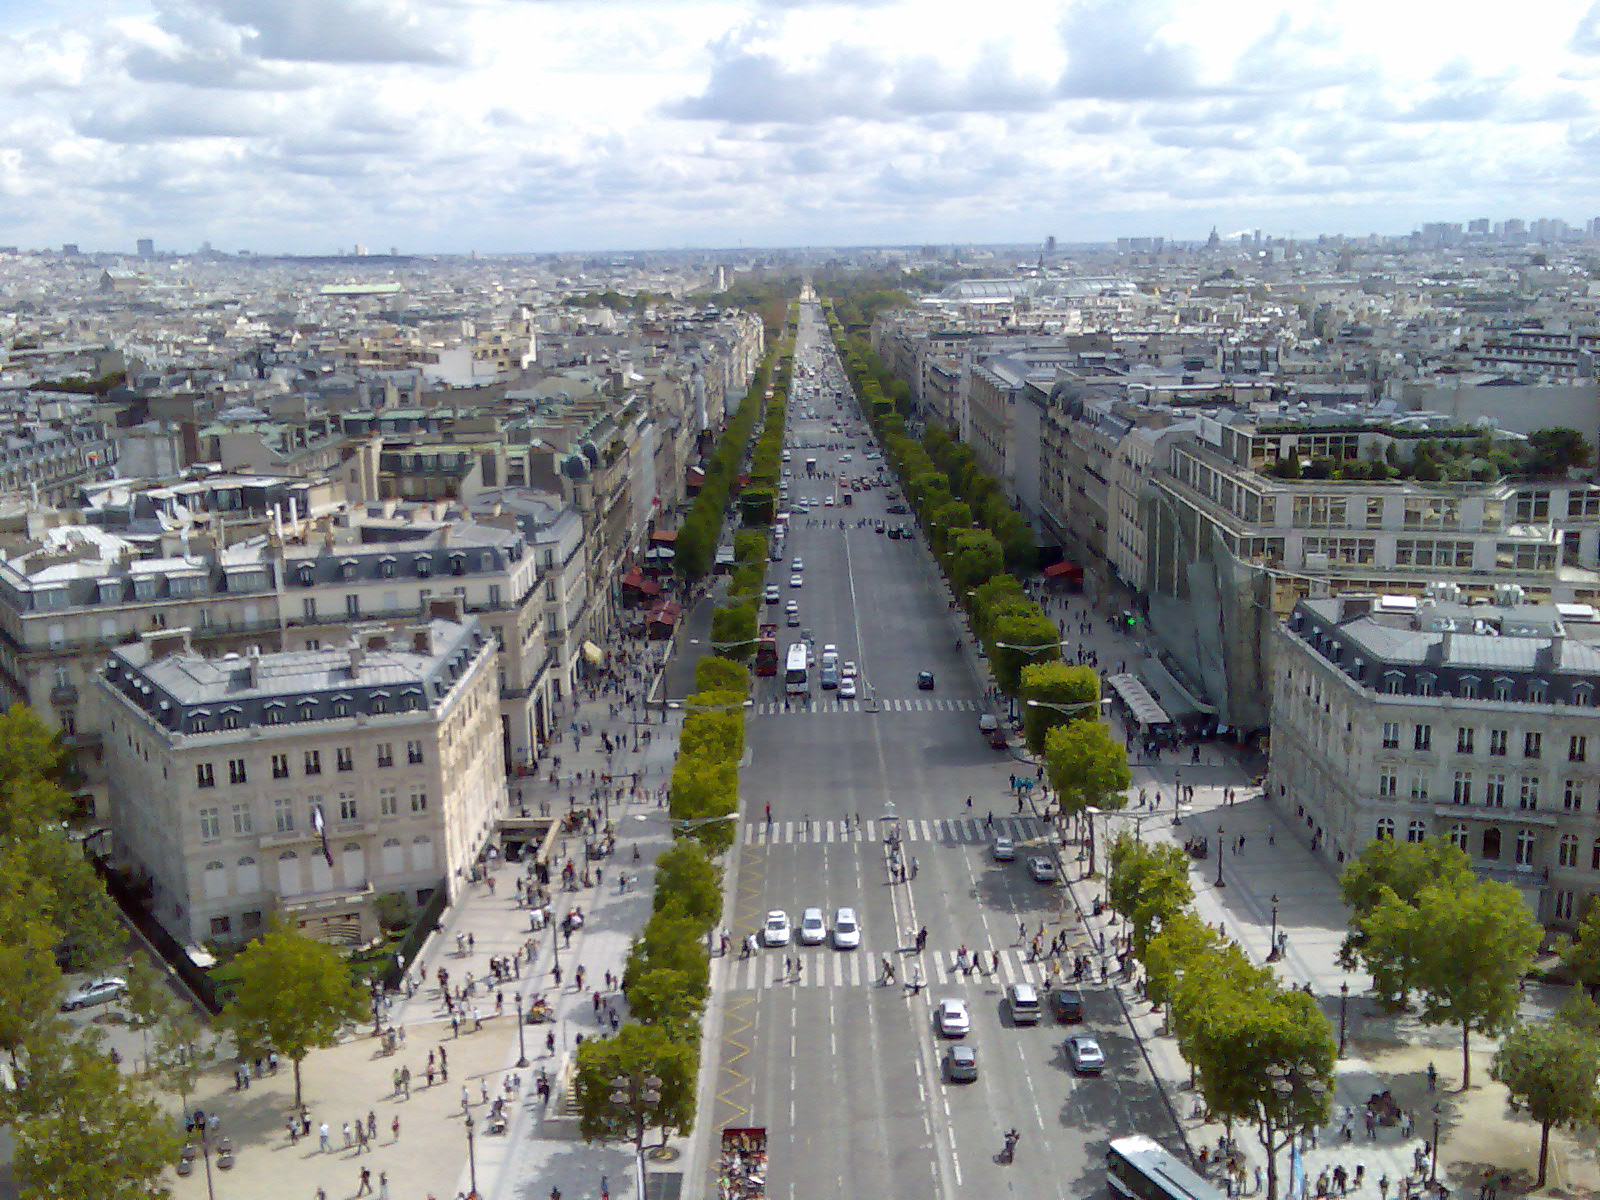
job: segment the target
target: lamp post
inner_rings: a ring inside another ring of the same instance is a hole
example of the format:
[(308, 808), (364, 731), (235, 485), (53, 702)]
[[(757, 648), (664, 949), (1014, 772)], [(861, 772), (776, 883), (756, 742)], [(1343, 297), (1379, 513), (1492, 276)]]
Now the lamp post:
[(516, 996), (516, 1013), (518, 1030), (519, 1056), (517, 1063), (519, 1069), (527, 1068), (528, 1062), (525, 1050), (525, 1042), (523, 1008), (523, 996), (520, 989)]
[(1436, 1102), (1433, 1106), (1432, 1138), (1430, 1158), (1429, 1184), (1434, 1184), (1437, 1180), (1437, 1173), (1440, 1133), (1440, 1105)]
[(1279, 897), (1275, 892), (1271, 897), (1271, 936), (1269, 948), (1269, 959), (1275, 959), (1277, 954), (1278, 923), (1278, 915)]
[(1225, 886), (1222, 871), (1223, 847), (1223, 840), (1226, 833), (1220, 824), (1218, 828), (1217, 863), (1217, 873), (1214, 885), (1219, 888)]
[[(1314, 1073), (1314, 1069), (1309, 1064), (1298, 1062), (1291, 1064), (1273, 1064), (1264, 1069), (1275, 1092), (1286, 1102), (1293, 1102), (1297, 1091), (1303, 1090), (1314, 1099), (1322, 1096), (1327, 1090), (1326, 1085)], [(1277, 1176), (1275, 1153), (1268, 1147), (1268, 1171), (1271, 1184), (1274, 1188)], [(1304, 1132), (1304, 1126), (1291, 1131), (1298, 1134)]]
[(478, 1196), (475, 1159), (475, 1143), (474, 1138), (475, 1124), (470, 1112), (465, 1115), (465, 1128), (469, 1153), (469, 1167), (471, 1194), (472, 1198)]
[(210, 1154), (211, 1146), (211, 1120), (203, 1110), (196, 1109), (188, 1123), (188, 1133), (198, 1144), (202, 1156), (206, 1182), (208, 1200), (215, 1200)]
[(1340, 1058), (1344, 1057), (1347, 1047), (1347, 1002), (1349, 994), (1349, 986), (1347, 981), (1342, 981), (1340, 988), (1340, 1017), (1338, 1055)]
[(642, 1198), (647, 1192), (643, 1144), (646, 1122), (651, 1111), (660, 1105), (662, 1080), (654, 1074), (646, 1074), (642, 1078), (619, 1075), (612, 1078), (610, 1100), (633, 1123), (639, 1193)]

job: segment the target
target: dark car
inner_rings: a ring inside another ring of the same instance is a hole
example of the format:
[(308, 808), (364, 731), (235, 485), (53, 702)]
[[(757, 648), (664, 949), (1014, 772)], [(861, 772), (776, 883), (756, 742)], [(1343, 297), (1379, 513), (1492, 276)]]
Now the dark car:
[(887, 536), (893, 540), (897, 540), (902, 536), (898, 527), (892, 527), (887, 529)]
[(1074, 989), (1064, 988), (1050, 991), (1049, 996), (1049, 1009), (1054, 1020), (1058, 1023), (1066, 1024), (1083, 1022), (1084, 1016), (1084, 1005), (1082, 993)]
[(894, 515), (905, 515), (909, 512), (907, 506), (901, 503), (895, 503), (888, 506), (887, 513)]
[(924, 670), (918, 673), (917, 680), (917, 688), (920, 690), (934, 690), (935, 686), (935, 679), (932, 672)]

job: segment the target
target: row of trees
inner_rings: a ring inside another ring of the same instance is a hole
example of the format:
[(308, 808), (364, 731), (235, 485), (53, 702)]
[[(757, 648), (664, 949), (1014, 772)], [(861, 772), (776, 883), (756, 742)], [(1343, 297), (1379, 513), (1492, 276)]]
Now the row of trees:
[(1240, 947), (1194, 914), (1187, 857), (1172, 845), (1149, 846), (1123, 834), (1112, 843), (1108, 897), (1111, 908), (1127, 921), (1131, 953), (1144, 966), (1146, 994), (1153, 1006), (1168, 1006), (1168, 1026), (1191, 1069), (1192, 1082), (1214, 1120), (1252, 1125), (1267, 1155), (1267, 1200), (1278, 1196), (1277, 1156), (1297, 1134), (1324, 1125), (1330, 1116), (1337, 1048), (1329, 1022), (1309, 993), (1284, 986), (1271, 969), (1255, 965)]

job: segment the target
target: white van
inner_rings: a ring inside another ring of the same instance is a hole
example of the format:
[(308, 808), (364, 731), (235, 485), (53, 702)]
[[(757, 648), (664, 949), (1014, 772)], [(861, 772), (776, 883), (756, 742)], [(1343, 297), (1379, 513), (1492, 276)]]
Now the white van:
[(1039, 1023), (1042, 1012), (1042, 1006), (1038, 991), (1032, 984), (1024, 982), (1010, 984), (1007, 990), (1008, 1005), (1013, 1024), (1019, 1025)]

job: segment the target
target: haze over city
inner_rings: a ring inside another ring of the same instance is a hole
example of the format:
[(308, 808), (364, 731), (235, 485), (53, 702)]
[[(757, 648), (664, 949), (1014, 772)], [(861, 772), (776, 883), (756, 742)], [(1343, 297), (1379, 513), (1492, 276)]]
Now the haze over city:
[(1312, 7), (1267, 0), (1201, 5), (1010, 0), (997, 4), (671, 0), (23, 0), (0, 9), (0, 241), (116, 250), (148, 236), (163, 249), (330, 253), (358, 244), (415, 253), (962, 242), (1098, 241), (1141, 234), (1188, 240), (1259, 227), (1277, 235), (1404, 233), (1429, 220), (1555, 216), (1579, 225), (1594, 216), (1600, 5), (1554, 0), (1486, 26), (1452, 5), (1344, 0)]

